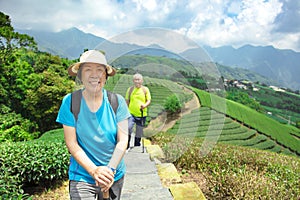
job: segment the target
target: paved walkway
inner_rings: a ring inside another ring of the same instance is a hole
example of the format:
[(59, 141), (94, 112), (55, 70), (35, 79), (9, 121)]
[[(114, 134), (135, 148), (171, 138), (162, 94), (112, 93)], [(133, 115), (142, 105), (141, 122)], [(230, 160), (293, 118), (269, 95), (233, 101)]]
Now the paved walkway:
[(127, 168), (127, 172), (125, 176), (125, 181), (122, 193), (121, 199), (124, 200), (156, 200), (174, 200), (168, 188), (163, 187), (155, 165), (155, 162), (150, 160), (150, 155), (146, 151), (142, 152), (142, 147), (135, 147), (125, 154), (125, 157), (124, 157)]

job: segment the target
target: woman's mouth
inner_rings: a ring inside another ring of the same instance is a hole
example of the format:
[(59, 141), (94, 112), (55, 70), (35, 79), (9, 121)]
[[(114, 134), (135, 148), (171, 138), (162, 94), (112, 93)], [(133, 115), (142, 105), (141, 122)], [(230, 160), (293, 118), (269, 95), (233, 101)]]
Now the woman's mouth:
[(93, 86), (97, 86), (101, 83), (98, 79), (97, 81), (89, 81), (89, 83)]

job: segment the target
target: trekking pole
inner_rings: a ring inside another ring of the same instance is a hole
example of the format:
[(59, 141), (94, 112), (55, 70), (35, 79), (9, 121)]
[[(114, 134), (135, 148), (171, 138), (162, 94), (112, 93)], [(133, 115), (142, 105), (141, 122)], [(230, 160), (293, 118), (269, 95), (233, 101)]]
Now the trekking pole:
[(109, 200), (110, 199), (109, 195), (109, 191), (105, 192), (103, 192), (103, 200)]
[[(141, 110), (141, 120), (142, 130), (144, 126), (143, 114), (143, 110), (141, 107), (140, 112)], [(142, 144), (142, 153), (144, 153), (144, 139), (142, 137), (144, 135), (141, 135)]]

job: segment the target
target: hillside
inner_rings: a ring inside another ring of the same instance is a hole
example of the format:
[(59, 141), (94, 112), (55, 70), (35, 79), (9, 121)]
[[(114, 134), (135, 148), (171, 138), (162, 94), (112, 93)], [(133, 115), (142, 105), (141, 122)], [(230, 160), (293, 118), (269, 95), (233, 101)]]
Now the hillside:
[[(292, 155), (300, 155), (300, 145), (299, 141), (296, 137), (300, 138), (300, 130), (294, 127), (281, 124), (265, 115), (258, 112), (238, 103), (228, 100), (198, 89), (192, 88), (201, 103), (201, 107), (192, 110), (190, 114), (181, 115), (181, 113), (185, 113), (185, 108), (181, 110), (180, 114), (182, 118), (175, 123), (167, 132), (173, 134), (201, 138), (213, 138), (217, 142), (249, 147)], [(187, 96), (187, 92), (184, 87), (173, 82), (165, 79), (150, 78), (145, 76), (145, 85), (148, 86), (152, 94), (153, 101), (149, 109), (149, 121), (153, 120), (164, 111), (163, 105), (166, 98), (172, 94), (176, 94), (178, 98), (184, 94)], [(122, 75), (109, 80), (106, 86), (109, 89), (119, 93), (125, 95), (126, 88), (130, 87), (131, 81), (130, 76), (126, 75)], [(160, 119), (160, 123), (156, 123), (156, 128), (148, 133), (152, 135), (166, 129), (168, 120), (175, 120), (172, 118), (169, 119), (166, 115), (162, 115)]]
[(21, 30), (16, 29), (16, 31), (32, 36), (37, 43), (40, 51), (44, 51), (64, 58), (75, 59), (82, 53), (84, 49), (95, 49), (96, 45), (104, 41), (104, 39), (91, 34), (84, 33), (76, 28), (73, 28), (56, 33), (43, 31)]
[[(154, 76), (153, 72), (159, 72), (161, 76), (163, 69), (155, 69), (154, 67), (158, 65), (163, 66), (169, 67), (178, 72), (182, 73), (181, 77), (185, 75), (185, 73), (191, 76), (196, 76), (200, 72), (192, 64), (187, 61), (182, 60), (177, 58), (171, 58), (159, 56), (141, 55), (125, 55), (113, 61), (112, 65), (118, 68), (124, 68), (133, 69), (140, 68), (137, 66), (141, 66), (140, 69), (141, 70), (147, 71), (144, 66), (148, 65), (153, 67), (151, 71), (151, 76)], [(216, 66), (220, 73), (220, 76), (222, 76), (226, 79), (233, 80), (233, 79), (240, 80), (248, 80), (252, 82), (257, 82), (264, 83), (267, 85), (278, 85), (278, 83), (257, 73), (249, 71), (250, 70), (239, 68), (234, 68), (227, 66), (216, 64)], [(210, 66), (209, 62), (206, 66), (205, 62), (201, 68), (207, 68)], [(170, 73), (171, 73), (167, 67), (165, 70)], [(167, 77), (168, 73), (165, 73), (165, 77)], [(142, 72), (145, 73), (147, 72)]]
[[(299, 62), (300, 64), (300, 53), (289, 50), (280, 50), (270, 46), (264, 47), (257, 47), (249, 45), (244, 46), (236, 49), (230, 46), (226, 46), (215, 48), (204, 46), (203, 48), (211, 59), (211, 61), (227, 66), (248, 69), (248, 70), (269, 78), (270, 80), (275, 81), (277, 86), (286, 87), (296, 90), (300, 90), (300, 82), (298, 76), (300, 73)], [(55, 33), (51, 32), (41, 32), (26, 30), (16, 30), (21, 33), (25, 33), (34, 37), (38, 44), (40, 50), (71, 59), (77, 59), (84, 49), (94, 49), (100, 44), (105, 41), (110, 46), (109, 49), (113, 51), (119, 51), (122, 56), (126, 52), (130, 52), (135, 51), (136, 54), (150, 55), (162, 55), (161, 52), (159, 54), (155, 51), (161, 51), (161, 48), (158, 43), (151, 46), (152, 50), (147, 49), (150, 47), (137, 46), (136, 44), (122, 44), (112, 43), (100, 37), (91, 34), (85, 33), (75, 28)], [(188, 58), (195, 53), (200, 52), (196, 49), (189, 49), (176, 56)], [(162, 53), (166, 56), (174, 57), (174, 55), (166, 52)]]
[[(223, 65), (247, 69), (254, 72), (278, 82), (280, 87), (287, 87), (295, 90), (300, 89), (300, 82), (298, 77), (300, 73), (300, 69), (299, 65), (300, 61), (300, 53), (289, 50), (282, 50), (276, 49), (271, 46), (264, 46), (266, 47), (258, 46), (246, 45), (239, 48), (234, 48), (230, 46), (224, 46), (217, 48), (212, 48), (206, 45), (204, 48), (208, 53), (211, 57), (212, 61), (216, 62)], [(182, 53), (182, 55), (188, 55), (198, 51), (197, 49), (190, 49)]]

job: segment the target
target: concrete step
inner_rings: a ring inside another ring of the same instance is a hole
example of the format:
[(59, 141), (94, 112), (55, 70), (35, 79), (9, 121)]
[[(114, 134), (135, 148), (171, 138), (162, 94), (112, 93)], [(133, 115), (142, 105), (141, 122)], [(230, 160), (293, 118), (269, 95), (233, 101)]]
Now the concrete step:
[(124, 200), (133, 200), (131, 199), (140, 200), (156, 199), (163, 200), (172, 200), (173, 198), (168, 188), (163, 187), (154, 161), (150, 160), (150, 155), (146, 152), (142, 154), (142, 147), (135, 147), (128, 152), (124, 157), (127, 168), (127, 172), (125, 176), (125, 180), (122, 192), (121, 199)]
[(176, 184), (170, 185), (170, 188), (169, 188), (174, 198), (174, 200), (206, 200), (206, 199), (200, 188), (199, 188), (195, 182), (190, 182), (188, 183), (180, 184)]
[(161, 163), (161, 160), (165, 157), (161, 148), (157, 145), (152, 145), (150, 141), (143, 138), (143, 143), (145, 147), (143, 152), (143, 147), (135, 147), (129, 150), (124, 157), (127, 168), (127, 171), (121, 197), (122, 200), (153, 200), (151, 199), (160, 200), (205, 200), (205, 197), (200, 189), (195, 182), (183, 183), (182, 182), (180, 175), (177, 171), (176, 167), (171, 163)]
[(181, 178), (178, 172), (177, 171), (176, 167), (171, 163), (161, 163), (156, 165), (158, 171), (158, 175), (159, 175), (163, 186), (167, 188), (168, 188), (173, 184), (177, 184), (182, 182)]
[(156, 161), (156, 167), (158, 171), (159, 176), (163, 186), (169, 189), (172, 195), (175, 200), (187, 200), (185, 199), (194, 200), (204, 200), (206, 199), (204, 195), (201, 190), (195, 182), (183, 183), (181, 177), (173, 163), (162, 163), (158, 161), (162, 158), (165, 158), (164, 154), (161, 148), (157, 145), (151, 145), (151, 142), (145, 140), (144, 143), (148, 145), (145, 145), (145, 146), (150, 155), (150, 158), (155, 161)]

